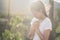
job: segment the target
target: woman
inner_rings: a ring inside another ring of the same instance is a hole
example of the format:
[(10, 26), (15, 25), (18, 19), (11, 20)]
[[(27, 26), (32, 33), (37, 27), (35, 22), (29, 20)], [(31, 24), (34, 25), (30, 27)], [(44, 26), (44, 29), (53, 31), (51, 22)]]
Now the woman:
[(29, 36), (30, 40), (49, 40), (49, 36), (51, 31), (52, 31), (52, 25), (51, 21), (47, 15), (46, 12), (44, 4), (40, 1), (36, 1), (38, 2), (34, 2), (31, 6), (31, 10), (34, 17), (31, 22), (31, 28), (29, 34)]

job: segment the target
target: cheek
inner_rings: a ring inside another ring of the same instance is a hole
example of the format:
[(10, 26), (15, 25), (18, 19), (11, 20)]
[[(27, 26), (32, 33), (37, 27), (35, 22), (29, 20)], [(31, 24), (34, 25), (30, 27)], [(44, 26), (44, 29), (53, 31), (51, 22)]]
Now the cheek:
[(39, 14), (37, 12), (33, 12), (33, 15), (38, 16)]
[(39, 18), (40, 16), (41, 18), (41, 15), (37, 13), (35, 16)]
[(42, 16), (39, 12), (37, 15), (38, 16)]
[(42, 17), (44, 15), (42, 14), (38, 14), (38, 17)]

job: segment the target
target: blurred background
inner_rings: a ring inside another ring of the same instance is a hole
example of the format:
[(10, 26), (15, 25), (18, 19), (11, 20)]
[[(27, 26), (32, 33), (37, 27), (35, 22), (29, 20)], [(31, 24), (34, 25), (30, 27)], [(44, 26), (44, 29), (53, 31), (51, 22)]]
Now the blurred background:
[[(28, 40), (27, 35), (29, 31), (30, 26), (30, 22), (33, 17), (32, 12), (30, 10), (30, 6), (32, 2), (37, 1), (35, 0), (0, 0), (0, 40)], [(45, 7), (49, 4), (53, 5), (52, 6), (50, 11), (48, 12), (50, 13), (47, 13), (51, 20), (53, 25), (53, 31), (54, 35), (53, 36), (53, 40), (60, 40), (60, 0), (40, 0), (44, 3)]]

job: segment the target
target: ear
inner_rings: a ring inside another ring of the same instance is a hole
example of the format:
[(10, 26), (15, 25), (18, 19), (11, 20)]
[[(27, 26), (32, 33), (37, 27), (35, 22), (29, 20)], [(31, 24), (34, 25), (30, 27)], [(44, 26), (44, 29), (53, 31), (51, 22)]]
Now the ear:
[(46, 10), (48, 13), (51, 7), (51, 4), (49, 4), (46, 6)]

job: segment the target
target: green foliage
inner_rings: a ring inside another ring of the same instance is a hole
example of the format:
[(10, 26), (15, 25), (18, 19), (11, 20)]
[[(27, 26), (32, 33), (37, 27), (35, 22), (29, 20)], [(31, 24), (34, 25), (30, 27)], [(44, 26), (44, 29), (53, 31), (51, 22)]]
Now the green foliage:
[(55, 40), (60, 40), (60, 22), (59, 22), (55, 30), (56, 34), (56, 36)]
[[(23, 21), (27, 20), (26, 19), (30, 21), (30, 19), (26, 18), (22, 18), (19, 16), (14, 16), (16, 17), (11, 17), (9, 24), (10, 26), (10, 30), (8, 30), (6, 29), (2, 34), (2, 36), (3, 40), (26, 40), (27, 36), (26, 37), (28, 30), (29, 26), (23, 23)], [(28, 23), (29, 23), (29, 22), (28, 21)]]
[(18, 33), (15, 33), (14, 39), (17, 40), (24, 40), (21, 34), (22, 33), (16, 32)]
[(56, 39), (54, 40), (60, 40), (60, 36), (56, 37)]
[(59, 33), (60, 33), (60, 23), (58, 23), (58, 25), (56, 29), (56, 32)]
[(9, 30), (5, 30), (4, 33), (2, 33), (3, 40), (12, 40), (14, 36), (13, 35)]
[(20, 32), (12, 33), (11, 31), (7, 30), (6, 29), (4, 33), (2, 33), (3, 40), (23, 40), (23, 38)]

